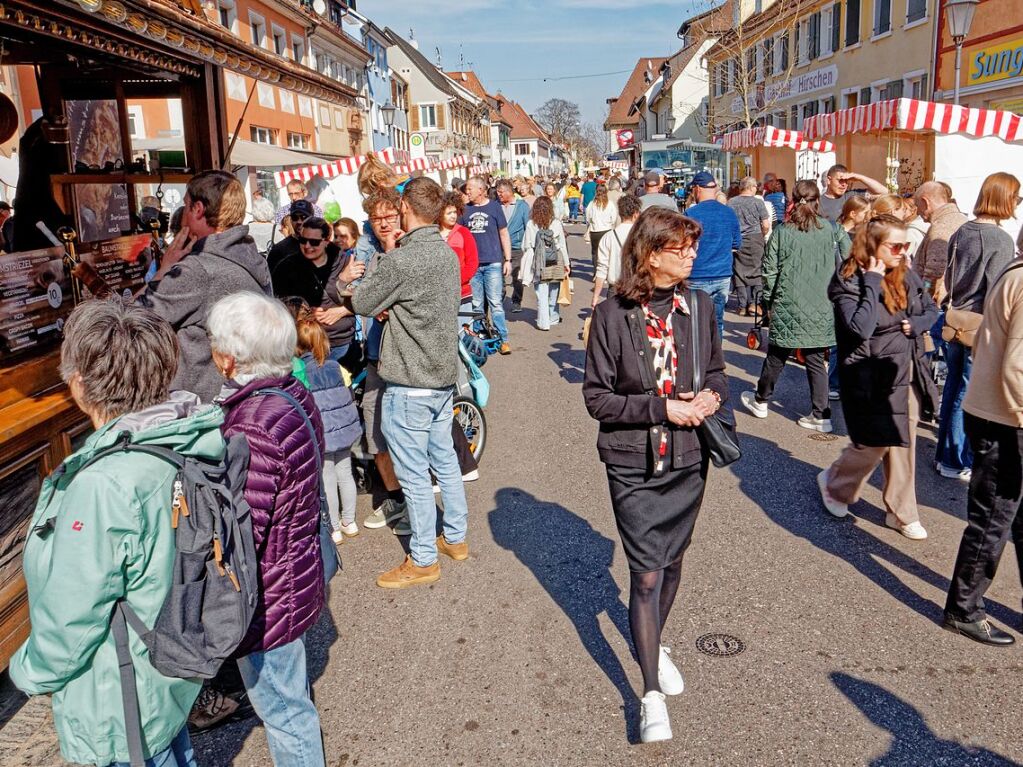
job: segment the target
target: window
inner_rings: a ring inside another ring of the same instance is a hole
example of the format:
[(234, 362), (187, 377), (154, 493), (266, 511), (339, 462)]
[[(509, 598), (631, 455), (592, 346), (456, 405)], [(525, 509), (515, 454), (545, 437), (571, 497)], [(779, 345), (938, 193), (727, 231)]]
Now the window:
[(838, 49), (839, 8), (836, 4), (825, 9), (822, 14), (822, 18), (820, 40), (821, 48), (820, 55), (824, 57), (828, 56)]
[(861, 0), (846, 0), (846, 10), (845, 19), (846, 23), (845, 46), (851, 46), (859, 43), (860, 39), (860, 8)]
[(859, 106), (870, 104), (872, 100), (872, 89), (869, 87), (860, 88), (858, 103)]
[(276, 144), (274, 133), (274, 130), (269, 128), (255, 126), (251, 126), (251, 140), (256, 143), (271, 145)]
[(145, 138), (145, 130), (143, 114), (141, 105), (127, 105), (127, 114), (129, 133), (130, 138), (140, 139)]
[(423, 104), (419, 106), (420, 114), (420, 127), (424, 129), (437, 127), (436, 112), (436, 107), (432, 104)]
[(891, 0), (874, 0), (874, 18), (873, 35), (877, 36), (891, 31)]
[(727, 70), (726, 91), (729, 92), (733, 91), (737, 85), (737, 62), (734, 58), (727, 61)]
[(901, 98), (903, 94), (903, 79), (891, 81), (881, 88), (879, 94), (880, 100), (888, 100)]
[(762, 58), (764, 75), (770, 74), (774, 73), (775, 69), (774, 61), (775, 57), (774, 54), (775, 38), (769, 37), (763, 41), (763, 54)]
[(912, 23), (926, 18), (927, 14), (927, 0), (907, 0), (907, 23)]
[(260, 16), (250, 13), (249, 19), (250, 23), (250, 31), (252, 44), (258, 47), (265, 47), (266, 41), (266, 31), (265, 20)]
[(515, 155), (529, 155), (530, 151), (530, 147), (528, 143), (516, 143), (515, 146)]
[(309, 149), (310, 145), (309, 139), (309, 135), (289, 131), (287, 135), (288, 137), (288, 147), (294, 149)]
[(776, 69), (775, 73), (780, 74), (788, 71), (790, 64), (789, 35), (787, 32), (780, 37), (778, 45), (781, 54), (775, 56), (780, 66)]
[(858, 97), (859, 93), (856, 89), (848, 92), (843, 93), (843, 108), (855, 108), (858, 104)]
[(928, 77), (926, 73), (916, 75), (907, 75), (904, 79), (905, 91), (908, 92), (908, 97), (917, 100), (930, 100), (931, 95), (928, 91)]
[(720, 97), (724, 92), (723, 82), (724, 76), (724, 63), (720, 63), (713, 66), (712, 71), (712, 77), (715, 97)]
[(287, 36), (284, 30), (276, 25), (272, 25), (272, 35), (273, 49), (278, 56), (286, 56), (287, 52)]
[(304, 63), (305, 55), (305, 42), (304, 38), (298, 37), (292, 37), (292, 43), (293, 53), (295, 62)]
[(221, 26), (230, 31), (235, 32), (236, 28), (237, 14), (235, 4), (233, 0), (220, 0), (218, 4), (219, 19)]
[(836, 112), (836, 98), (832, 96), (824, 99), (820, 102), (820, 109), (818, 113), (830, 114)]
[(821, 13), (818, 12), (811, 15), (807, 22), (807, 32), (808, 36), (807, 49), (807, 60), (811, 61), (820, 57), (821, 49)]
[(746, 67), (743, 75), (744, 85), (754, 82), (756, 78), (756, 47), (752, 47), (747, 50), (746, 57)]

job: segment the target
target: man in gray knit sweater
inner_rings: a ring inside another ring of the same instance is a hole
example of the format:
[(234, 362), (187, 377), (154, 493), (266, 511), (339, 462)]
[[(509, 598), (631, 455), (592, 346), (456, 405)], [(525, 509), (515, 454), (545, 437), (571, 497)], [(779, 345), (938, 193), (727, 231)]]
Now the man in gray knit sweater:
[[(383, 398), (382, 428), (407, 505), (411, 530), (410, 554), (400, 566), (379, 576), (377, 584), (385, 588), (401, 588), (436, 581), (440, 575), (438, 552), (460, 561), (468, 558), (468, 545), (465, 540), (468, 514), (461, 474), (452, 439), (453, 401), (457, 379), (458, 309), (460, 297), (460, 270), (457, 256), (441, 237), (437, 224), (443, 209), (443, 191), (437, 183), (425, 177), (412, 180), (406, 185), (400, 209), (404, 236), (354, 292), (352, 304), (358, 315), (386, 318), (380, 350), (379, 373), (388, 385)], [(443, 535), (435, 538), (437, 511), (430, 479), (430, 470), (437, 478), (444, 506)]]

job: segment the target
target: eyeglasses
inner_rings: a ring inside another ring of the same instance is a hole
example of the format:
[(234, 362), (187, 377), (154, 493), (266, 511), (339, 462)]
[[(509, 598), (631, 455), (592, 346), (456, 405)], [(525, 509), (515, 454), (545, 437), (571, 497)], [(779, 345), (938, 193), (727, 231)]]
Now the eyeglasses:
[(319, 247), (324, 240), (321, 238), (308, 238), (300, 236), (297, 239), (300, 245), (307, 245), (313, 247)]
[(665, 253), (671, 253), (684, 260), (687, 259), (695, 259), (695, 253), (690, 246), (678, 246), (676, 247), (666, 247), (660, 248), (660, 252)]
[(899, 255), (907, 253), (912, 243), (907, 242), (886, 242), (882, 244), (887, 246), (894, 255)]
[(391, 214), (382, 216), (371, 217), (370, 220), (374, 222), (378, 222), (382, 223), (387, 222), (396, 222), (399, 218), (399, 214), (395, 213)]
[(305, 193), (301, 191), (289, 191), (288, 195), (291, 200), (296, 201), (304, 198)]

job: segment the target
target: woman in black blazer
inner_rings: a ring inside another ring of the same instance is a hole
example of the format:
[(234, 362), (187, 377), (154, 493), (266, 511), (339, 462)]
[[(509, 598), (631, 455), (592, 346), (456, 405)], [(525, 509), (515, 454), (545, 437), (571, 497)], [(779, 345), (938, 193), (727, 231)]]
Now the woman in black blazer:
[[(597, 448), (607, 472), (613, 510), (631, 572), (629, 611), (631, 632), (644, 679), (640, 730), (643, 743), (672, 738), (663, 695), (682, 693), (683, 679), (659, 641), (679, 585), (682, 556), (688, 546), (703, 498), (708, 459), (695, 427), (720, 408), (729, 393), (712, 299), (702, 292), (685, 290), (685, 280), (692, 271), (700, 224), (670, 209), (653, 207), (643, 213), (628, 236), (622, 251), (622, 273), (614, 295), (594, 309), (588, 345), (583, 393), (589, 414), (600, 422)], [(692, 341), (696, 333), (703, 389), (694, 393)], [(694, 301), (699, 325), (691, 322)]]

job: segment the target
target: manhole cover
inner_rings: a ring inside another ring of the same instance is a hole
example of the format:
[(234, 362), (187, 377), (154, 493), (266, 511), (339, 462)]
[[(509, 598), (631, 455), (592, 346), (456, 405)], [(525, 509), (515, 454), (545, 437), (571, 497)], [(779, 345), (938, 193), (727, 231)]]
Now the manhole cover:
[(727, 657), (740, 654), (746, 649), (743, 641), (737, 637), (731, 635), (719, 633), (701, 635), (696, 641), (696, 646), (699, 651), (708, 655), (720, 657)]
[(809, 434), (809, 438), (813, 440), (825, 442), (832, 441), (839, 439), (839, 436), (829, 433), (822, 433), (818, 432), (810, 435)]

